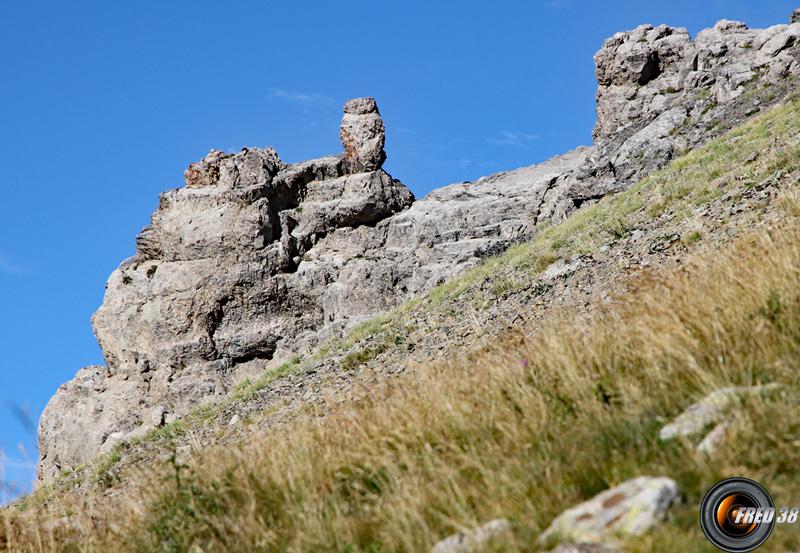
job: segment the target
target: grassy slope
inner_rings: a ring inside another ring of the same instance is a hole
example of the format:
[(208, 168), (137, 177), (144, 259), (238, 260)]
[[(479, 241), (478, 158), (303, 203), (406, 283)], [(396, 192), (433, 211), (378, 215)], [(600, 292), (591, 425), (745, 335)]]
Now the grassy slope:
[[(720, 478), (738, 473), (764, 481), (779, 503), (797, 502), (800, 428), (796, 368), (800, 346), (800, 233), (797, 203), (789, 193), (783, 203), (787, 215), (783, 228), (743, 239), (726, 251), (696, 256), (680, 272), (644, 279), (626, 301), (599, 308), (590, 319), (568, 315), (545, 320), (534, 342), (513, 333), (491, 348), (420, 368), (415, 374), (385, 383), (360, 402), (337, 408), (322, 419), (307, 418), (231, 449), (210, 448), (186, 467), (176, 464), (140, 474), (133, 494), (93, 505), (91, 513), (73, 498), (21, 513), (7, 512), (0, 537), (21, 550), (80, 549), (91, 551), (421, 551), (456, 528), (503, 516), (513, 521), (516, 541), (504, 550), (533, 550), (536, 537), (562, 509), (627, 478), (643, 474), (672, 476), (682, 485), (686, 500), (664, 527), (628, 544), (632, 551), (711, 551), (698, 533), (696, 506), (704, 490)], [(498, 288), (527, 282), (556, 256), (591, 250), (641, 222), (668, 213), (670, 217), (687, 217), (693, 207), (735, 189), (755, 185), (778, 170), (796, 171), (800, 165), (800, 103), (793, 101), (683, 157), (630, 190), (584, 210), (432, 294), (356, 330), (349, 340), (329, 346), (324, 354), (345, 350), (369, 335), (399, 332), (410, 311), (424, 309), (445, 317), (479, 281), (496, 281)], [(732, 433), (718, 456), (708, 459), (695, 454), (690, 443), (660, 443), (657, 438), (658, 427), (699, 396), (721, 385), (778, 382), (788, 385), (778, 395), (753, 401), (733, 421)], [(798, 532), (780, 527), (765, 550), (783, 551), (800, 545)], [(53, 533), (41, 519), (65, 508), (71, 524)], [(746, 163), (753, 153), (761, 154), (757, 163)]]

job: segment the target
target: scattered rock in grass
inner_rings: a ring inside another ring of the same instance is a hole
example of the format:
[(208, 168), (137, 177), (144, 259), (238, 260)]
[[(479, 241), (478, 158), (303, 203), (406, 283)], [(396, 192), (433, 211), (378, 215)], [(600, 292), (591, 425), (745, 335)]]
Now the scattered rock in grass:
[(660, 429), (659, 438), (664, 441), (681, 437), (690, 437), (700, 434), (710, 425), (720, 422), (728, 409), (747, 395), (761, 395), (775, 389), (780, 385), (771, 384), (747, 387), (727, 387), (716, 390), (697, 402), (691, 405), (671, 422)]
[(649, 249), (650, 253), (655, 253), (664, 251), (668, 249), (671, 245), (679, 240), (680, 236), (677, 234), (670, 234), (658, 238), (651, 244)]
[(591, 499), (564, 512), (556, 518), (539, 539), (542, 544), (554, 539), (577, 544), (612, 544), (617, 538), (629, 535), (641, 535), (665, 517), (667, 510), (679, 497), (679, 486), (674, 480), (664, 477), (652, 477), (644, 476), (629, 480), (597, 495)]
[(619, 549), (611, 544), (589, 543), (570, 543), (568, 544), (561, 544), (549, 553), (615, 553)]
[(728, 430), (730, 426), (730, 422), (721, 422), (714, 427), (701, 441), (695, 448), (698, 453), (709, 455), (713, 454), (725, 439)]
[(460, 532), (441, 541), (433, 547), (432, 553), (478, 553), (488, 548), (497, 546), (511, 542), (513, 538), (510, 522), (505, 519), (495, 519), (477, 528)]
[(541, 281), (551, 281), (566, 277), (575, 272), (580, 267), (581, 263), (579, 259), (569, 262), (563, 259), (559, 259), (550, 265), (541, 275)]

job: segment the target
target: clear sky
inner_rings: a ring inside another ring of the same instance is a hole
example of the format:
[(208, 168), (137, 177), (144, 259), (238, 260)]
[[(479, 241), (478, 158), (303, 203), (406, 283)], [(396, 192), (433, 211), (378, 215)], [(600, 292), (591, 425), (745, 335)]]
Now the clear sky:
[(754, 28), (785, 22), (798, 1), (674, 0), (657, 2), (580, 0), (460, 2), (415, 1), (261, 1), (15, 2), (1, 1), (0, 171), (0, 310), (0, 446), (8, 458), (6, 480), (25, 490), (32, 478), (34, 436), (24, 423), (26, 416), (35, 423), (50, 396), (82, 366), (103, 363), (92, 333), (89, 318), (102, 301), (105, 280), (119, 262), (134, 252), (134, 238), (156, 206), (159, 192), (182, 185), (182, 170), (210, 150), (273, 145), (285, 161), (297, 161), (339, 151), (338, 124), (344, 99), (367, 95), (376, 96), (387, 126), (387, 170), (421, 196), (434, 187), (540, 161), (590, 141), (594, 115), (593, 54), (607, 36), (645, 22), (688, 27), (692, 34), (722, 18), (743, 20)]

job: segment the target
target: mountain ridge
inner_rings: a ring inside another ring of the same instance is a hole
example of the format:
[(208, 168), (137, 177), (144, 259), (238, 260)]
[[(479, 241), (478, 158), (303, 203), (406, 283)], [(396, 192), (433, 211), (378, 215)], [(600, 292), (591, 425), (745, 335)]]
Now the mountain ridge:
[(111, 274), (103, 304), (92, 320), (107, 365), (89, 368), (58, 392), (45, 411), (40, 426), (40, 481), (47, 482), (123, 442), (186, 415), (198, 403), (224, 396), (237, 383), (298, 354), (305, 355), (320, 342), (428, 290), (535, 234), (541, 224), (558, 221), (583, 205), (620, 190), (667, 163), (681, 151), (699, 144), (777, 102), (798, 70), (798, 23), (751, 31), (742, 23), (723, 20), (691, 40), (686, 29), (647, 25), (609, 38), (595, 56), (598, 82), (595, 143), (537, 165), (439, 189), (416, 201), (406, 187), (384, 172), (384, 126), (374, 98), (355, 99), (346, 104), (340, 135), (346, 153), (287, 166), (274, 150), (245, 149), (236, 154), (212, 153), (186, 170), (186, 187), (164, 194), (151, 224), (137, 238), (137, 255)]
[[(595, 56), (598, 82), (595, 142), (539, 164), (439, 188), (418, 201), (402, 183), (384, 172), (384, 125), (374, 98), (358, 98), (345, 104), (340, 134), (345, 153), (291, 165), (282, 162), (273, 149), (245, 149), (233, 155), (215, 151), (186, 169), (185, 187), (163, 194), (152, 223), (137, 236), (137, 256), (124, 262), (110, 277), (104, 302), (92, 321), (107, 365), (82, 369), (76, 379), (61, 388), (45, 410), (40, 427), (40, 482), (45, 484), (193, 414), (201, 405), (219, 400), (261, 374), (286, 372), (298, 357), (306, 357), (360, 323), (425, 294), (576, 212), (629, 187), (677, 157), (779, 103), (795, 86), (800, 67), (800, 22), (751, 31), (742, 23), (723, 20), (691, 39), (685, 29), (647, 25), (609, 38)], [(384, 353), (387, 344), (375, 343), (336, 360), (339, 368), (356, 368)], [(569, 258), (548, 269), (558, 277), (577, 269)]]
[[(787, 355), (794, 351), (790, 324), (800, 158), (797, 86), (800, 22), (755, 31), (726, 20), (691, 41), (684, 30), (646, 25), (608, 39), (598, 54), (598, 122), (595, 143), (539, 164), (441, 188), (416, 201), (400, 182), (383, 172), (383, 125), (374, 99), (360, 98), (347, 103), (341, 129), (345, 153), (287, 166), (272, 149), (246, 149), (236, 154), (212, 153), (186, 170), (186, 187), (165, 194), (152, 223), (137, 239), (137, 255), (115, 270), (95, 326), (109, 366), (88, 368), (58, 392), (42, 420), (42, 481), (38, 492), (3, 512), (0, 545), (48, 540), (66, 548), (191, 551), (229, 549), (233, 540), (261, 550), (418, 550), (469, 524), (510, 517), (498, 525), (517, 550), (528, 550), (560, 509), (648, 470), (673, 476), (692, 502), (715, 473), (691, 443), (660, 443), (657, 426), (713, 387), (776, 382), (780, 400), (790, 406), (797, 400)], [(634, 544), (642, 550), (689, 550), (690, 542), (658, 530)], [(733, 471), (727, 452), (758, 456), (724, 437), (724, 451), (710, 454), (717, 465)], [(737, 270), (749, 276), (742, 306), (733, 301)], [(588, 440), (597, 451), (576, 451), (558, 435)], [(793, 479), (767, 461), (763, 471), (781, 473), (780, 494), (792, 489)], [(761, 350), (736, 337), (740, 332), (765, 340)], [(756, 419), (775, 406), (768, 397), (755, 405)], [(775, 268), (775, 275), (760, 275), (750, 258)], [(690, 287), (693, 277), (705, 284), (709, 298)], [(724, 345), (742, 357), (728, 360), (718, 350)], [(660, 303), (664, 291), (678, 318)], [(545, 500), (522, 489), (536, 484)], [(740, 424), (729, 431), (748, 443)], [(711, 330), (696, 326), (692, 317), (712, 324)]]
[[(130, 442), (119, 444), (111, 454), (60, 479), (3, 513), (8, 544), (46, 539), (100, 549), (191, 551), (195, 544), (210, 552), (227, 548), (281, 550), (423, 550), (451, 532), (497, 519), (504, 551), (526, 551), (552, 547), (554, 541), (532, 545), (561, 509), (633, 477), (626, 490), (654, 475), (685, 496), (648, 535), (625, 538), (624, 551), (705, 551), (694, 510), (706, 488), (731, 471), (768, 482), (777, 501), (788, 501), (796, 487), (790, 415), (773, 421), (771, 434), (753, 432), (778, 409), (783, 413), (799, 404), (794, 366), (797, 247), (798, 184), (800, 180), (799, 101), (796, 93), (771, 111), (691, 152), (631, 188), (586, 208), (435, 290), (353, 330), (348, 336), (237, 389), (227, 398)], [(658, 428), (688, 405), (715, 389), (721, 393), (765, 382), (771, 395), (751, 400), (709, 453), (698, 454), (691, 439), (662, 441)], [(781, 532), (765, 550), (787, 551), (798, 544), (795, 532)], [(617, 550), (608, 535), (591, 550)], [(787, 455), (788, 464), (775, 466), (775, 454)]]

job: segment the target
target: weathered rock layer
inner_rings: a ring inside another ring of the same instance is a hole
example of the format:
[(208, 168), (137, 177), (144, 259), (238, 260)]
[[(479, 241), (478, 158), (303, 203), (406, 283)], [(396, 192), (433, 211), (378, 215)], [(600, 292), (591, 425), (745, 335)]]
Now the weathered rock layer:
[(409, 189), (381, 169), (386, 158), (384, 124), (373, 98), (354, 99), (346, 103), (340, 134), (345, 153), (292, 165), (284, 163), (273, 149), (244, 149), (235, 155), (214, 151), (185, 171), (185, 187), (164, 193), (150, 224), (136, 239), (137, 253), (110, 276), (104, 301), (92, 322), (107, 365), (86, 368), (60, 389), (45, 411), (40, 424), (40, 480), (46, 482), (124, 441), (187, 414), (194, 406), (225, 394), (236, 383), (295, 353), (305, 352), (322, 340), (425, 291), (536, 232), (541, 223), (560, 219), (587, 202), (625, 188), (687, 149), (696, 146), (777, 101), (793, 87), (800, 68), (800, 22), (752, 31), (740, 23), (723, 21), (691, 40), (685, 29), (645, 26), (609, 38), (595, 57), (598, 83), (595, 143), (537, 165), (442, 188), (415, 202)]

